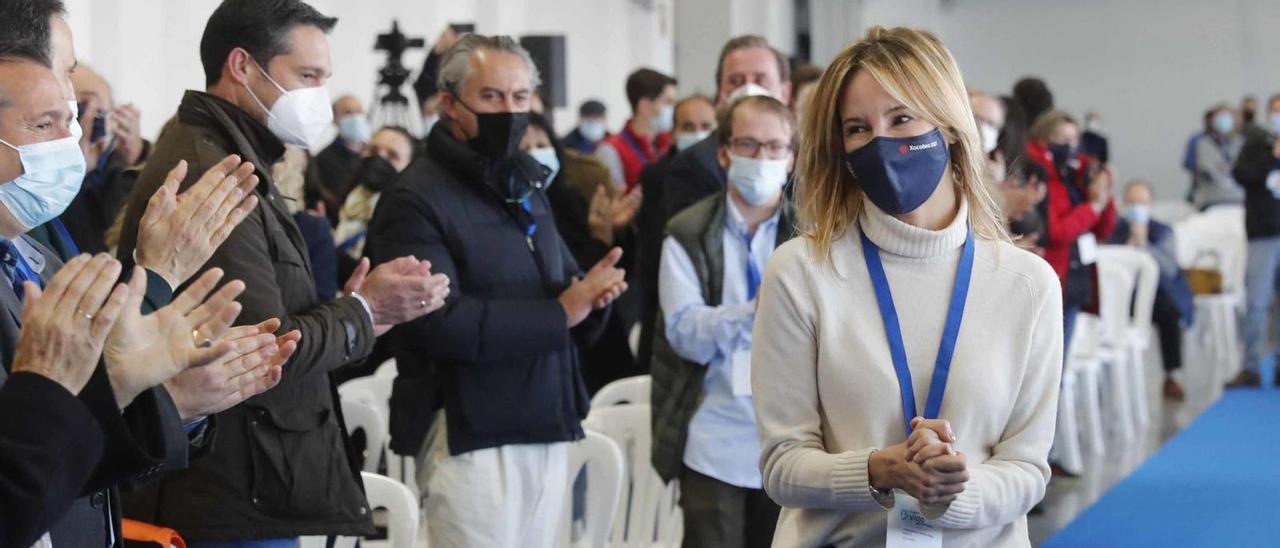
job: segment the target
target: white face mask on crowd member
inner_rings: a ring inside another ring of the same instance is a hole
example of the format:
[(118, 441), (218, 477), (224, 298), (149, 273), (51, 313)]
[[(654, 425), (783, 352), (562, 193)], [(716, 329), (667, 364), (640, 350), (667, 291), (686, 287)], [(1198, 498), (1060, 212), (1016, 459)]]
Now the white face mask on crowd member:
[(282, 93), (269, 110), (247, 85), (245, 86), (254, 100), (268, 115), (268, 128), (285, 143), (304, 148), (310, 149), (333, 121), (330, 96), (326, 88), (321, 86), (285, 90), (254, 60), (259, 72)]
[(984, 153), (990, 154), (998, 147), (999, 130), (987, 123), (984, 122), (979, 124), (979, 130), (982, 142)]
[(670, 131), (674, 126), (674, 106), (670, 105), (663, 105), (659, 112), (651, 121), (654, 131), (661, 133)]
[(0, 200), (19, 223), (29, 230), (41, 225), (61, 215), (78, 193), (86, 172), (85, 159), (78, 140), (74, 135), (49, 141), (17, 146), (0, 139), (0, 143), (18, 152), (23, 169), (23, 174), (9, 183), (0, 184)]
[(732, 106), (733, 102), (743, 97), (754, 96), (774, 96), (766, 88), (754, 83), (748, 83), (733, 91), (727, 98), (727, 104)]
[(741, 197), (752, 205), (762, 205), (777, 197), (786, 183), (789, 159), (760, 159), (731, 155), (727, 177)]
[(675, 133), (675, 146), (678, 151), (682, 151), (709, 137), (712, 132), (709, 130), (705, 131), (681, 132)]

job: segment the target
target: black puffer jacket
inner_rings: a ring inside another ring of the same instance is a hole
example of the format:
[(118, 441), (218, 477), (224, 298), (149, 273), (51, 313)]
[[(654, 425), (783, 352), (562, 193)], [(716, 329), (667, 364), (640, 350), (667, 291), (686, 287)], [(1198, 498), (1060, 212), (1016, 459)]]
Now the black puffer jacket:
[[(511, 444), (548, 443), (580, 439), (588, 402), (573, 337), (585, 345), (599, 335), (608, 311), (599, 311), (571, 331), (558, 297), (580, 271), (558, 230), (542, 188), (543, 168), (525, 153), (518, 153), (505, 169), (490, 169), (487, 161), (452, 135), (448, 122), (440, 122), (428, 137), (426, 153), (409, 166), (382, 196), (369, 225), (365, 252), (376, 264), (409, 254), (431, 262), (433, 271), (450, 277), (452, 290), (443, 309), (392, 330), (392, 344), (399, 371), (391, 402), (392, 449), (401, 454), (415, 454), (421, 447), (435, 412), (442, 405), (448, 418), (448, 445), (452, 454)], [(508, 196), (522, 196), (528, 191), (530, 213)], [(527, 236), (530, 222), (537, 225)]]

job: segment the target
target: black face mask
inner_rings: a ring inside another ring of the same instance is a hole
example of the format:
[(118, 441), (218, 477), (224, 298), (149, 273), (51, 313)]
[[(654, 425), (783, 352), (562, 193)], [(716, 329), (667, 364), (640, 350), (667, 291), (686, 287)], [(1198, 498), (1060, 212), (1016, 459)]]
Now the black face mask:
[(479, 113), (460, 101), (458, 102), (473, 113), (477, 121), (477, 135), (467, 141), (470, 147), (493, 163), (504, 162), (514, 155), (527, 130), (529, 121), (527, 112), (503, 112)]
[(389, 162), (380, 156), (374, 155), (369, 157), (362, 159), (353, 176), (355, 185), (362, 186), (373, 192), (383, 192), (395, 179), (397, 172)]

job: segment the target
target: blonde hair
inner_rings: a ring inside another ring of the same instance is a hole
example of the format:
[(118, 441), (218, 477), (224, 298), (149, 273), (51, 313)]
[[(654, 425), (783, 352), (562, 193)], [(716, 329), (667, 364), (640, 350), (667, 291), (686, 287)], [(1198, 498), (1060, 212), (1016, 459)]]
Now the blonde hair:
[(1065, 112), (1060, 110), (1049, 110), (1037, 117), (1030, 128), (1029, 133), (1032, 140), (1043, 143), (1049, 141), (1053, 134), (1061, 125), (1066, 124), (1079, 125), (1076, 120), (1072, 116)]
[(863, 193), (858, 182), (844, 167), (842, 157), (845, 152), (840, 115), (841, 96), (858, 70), (865, 70), (892, 96), (925, 120), (937, 126), (949, 143), (953, 181), (969, 202), (969, 221), (976, 235), (984, 239), (1010, 241), (1001, 211), (988, 188), (983, 151), (965, 87), (955, 59), (934, 34), (913, 29), (872, 27), (863, 39), (847, 47), (831, 62), (817, 85), (815, 94), (803, 115), (801, 148), (797, 164), (797, 204), (802, 233), (809, 239), (819, 257), (829, 261), (831, 247), (861, 215)]

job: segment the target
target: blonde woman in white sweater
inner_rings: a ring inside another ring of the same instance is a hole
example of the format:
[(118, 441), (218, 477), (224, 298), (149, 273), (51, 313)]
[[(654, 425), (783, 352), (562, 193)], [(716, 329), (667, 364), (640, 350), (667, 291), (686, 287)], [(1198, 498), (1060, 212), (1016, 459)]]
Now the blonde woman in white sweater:
[(753, 338), (752, 383), (762, 440), (762, 466), (766, 492), (783, 507), (774, 546), (894, 546), (914, 535), (916, 546), (1029, 546), (1025, 515), (1043, 496), (1050, 474), (1047, 457), (1053, 437), (1062, 354), (1061, 293), (1056, 275), (1045, 261), (1012, 245), (983, 178), (982, 148), (956, 61), (936, 37), (923, 31), (874, 28), (829, 65), (805, 114), (796, 193), (804, 236), (779, 247), (767, 266)]

